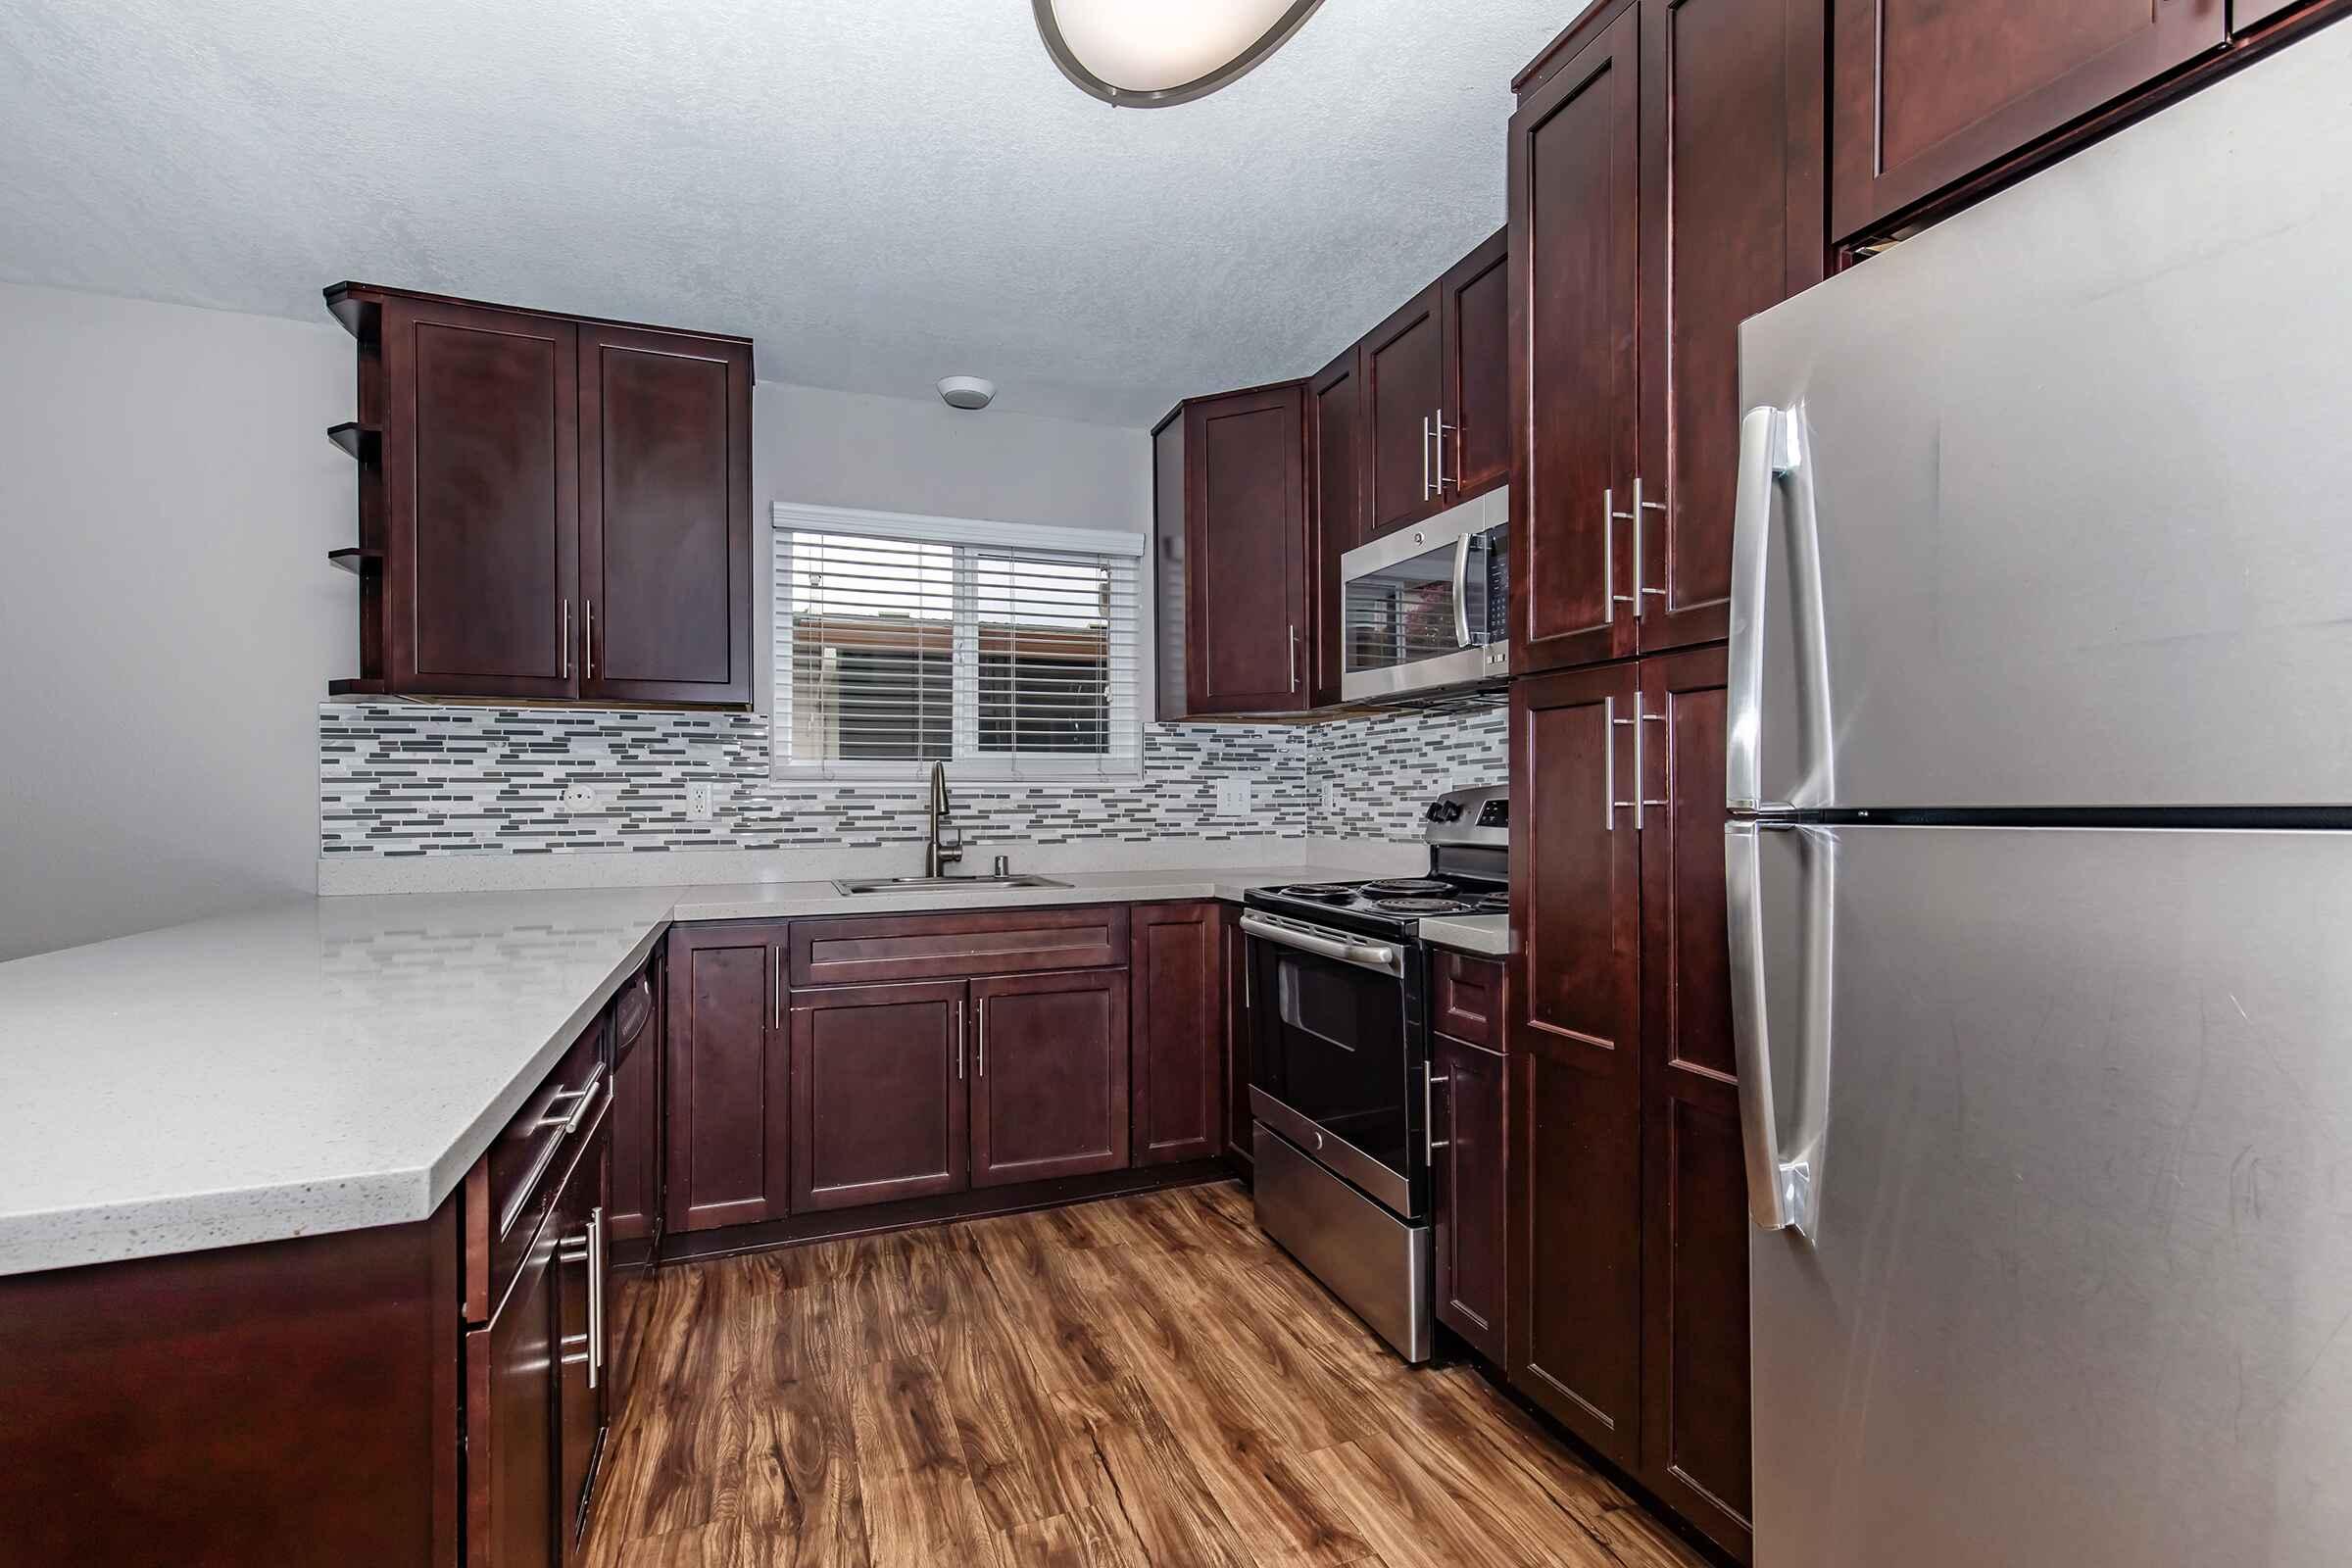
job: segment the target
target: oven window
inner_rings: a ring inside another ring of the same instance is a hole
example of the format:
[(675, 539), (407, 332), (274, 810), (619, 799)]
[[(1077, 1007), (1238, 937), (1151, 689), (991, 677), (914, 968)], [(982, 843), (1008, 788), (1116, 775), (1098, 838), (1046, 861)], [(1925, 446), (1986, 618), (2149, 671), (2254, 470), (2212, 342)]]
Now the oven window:
[(1249, 944), (1259, 1015), (1253, 1022), (1252, 1069), (1255, 1085), (1327, 1131), (1409, 1179), (1408, 1065), (1402, 983), (1388, 975), (1259, 940)]

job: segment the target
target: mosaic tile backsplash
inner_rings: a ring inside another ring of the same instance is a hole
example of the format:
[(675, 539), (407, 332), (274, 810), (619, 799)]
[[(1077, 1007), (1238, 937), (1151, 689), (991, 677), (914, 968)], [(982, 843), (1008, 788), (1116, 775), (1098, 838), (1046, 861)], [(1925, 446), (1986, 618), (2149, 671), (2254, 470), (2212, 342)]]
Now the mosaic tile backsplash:
[[(921, 843), (926, 831), (924, 787), (918, 782), (776, 782), (768, 776), (768, 719), (753, 714), (326, 703), (318, 710), (320, 852), (333, 858), (878, 847)], [(1310, 725), (1146, 725), (1140, 779), (1026, 784), (954, 779), (956, 820), (971, 847), (985, 855), (990, 845), (1302, 840), (1314, 835), (1409, 843), (1420, 838), (1420, 808), (1440, 790), (1506, 779), (1505, 710), (1494, 707), (1446, 712), (1406, 712)], [(1251, 780), (1251, 813), (1218, 817), (1216, 780), (1234, 775)], [(688, 817), (688, 784), (714, 784), (712, 817)], [(569, 811), (562, 797), (573, 783), (596, 789), (596, 808)]]

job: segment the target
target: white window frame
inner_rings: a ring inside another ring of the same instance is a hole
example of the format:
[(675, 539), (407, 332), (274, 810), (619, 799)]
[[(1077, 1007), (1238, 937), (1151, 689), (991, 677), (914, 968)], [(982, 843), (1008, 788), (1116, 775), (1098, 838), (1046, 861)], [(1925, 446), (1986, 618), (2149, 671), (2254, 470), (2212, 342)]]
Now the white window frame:
[(1143, 693), (1140, 686), (1148, 536), (1121, 530), (1099, 530), (778, 502), (772, 506), (769, 571), (770, 779), (780, 783), (836, 780), (906, 781), (927, 775), (932, 763), (919, 760), (801, 762), (785, 757), (792, 732), (792, 677), (788, 611), (774, 602), (791, 569), (791, 533), (801, 530), (886, 540), (1083, 554), (1125, 559), (1132, 563), (1135, 620), (1128, 637), (1108, 639), (1112, 731), (1125, 740), (1125, 749), (1100, 758), (990, 757), (979, 752), (979, 635), (973, 575), (959, 559), (956, 576), (952, 753), (946, 765), (958, 778), (1062, 785), (1142, 779)]

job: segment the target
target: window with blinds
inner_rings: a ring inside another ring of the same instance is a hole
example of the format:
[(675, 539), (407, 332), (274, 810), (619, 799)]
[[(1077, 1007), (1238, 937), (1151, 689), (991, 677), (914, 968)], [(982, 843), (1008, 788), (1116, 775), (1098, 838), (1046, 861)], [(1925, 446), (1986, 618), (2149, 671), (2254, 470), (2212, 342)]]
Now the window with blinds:
[(965, 775), (1051, 778), (1134, 772), (1138, 763), (1137, 645), (1138, 537), (779, 507), (772, 558), (776, 673), (775, 764), (780, 776), (906, 775), (942, 760)]

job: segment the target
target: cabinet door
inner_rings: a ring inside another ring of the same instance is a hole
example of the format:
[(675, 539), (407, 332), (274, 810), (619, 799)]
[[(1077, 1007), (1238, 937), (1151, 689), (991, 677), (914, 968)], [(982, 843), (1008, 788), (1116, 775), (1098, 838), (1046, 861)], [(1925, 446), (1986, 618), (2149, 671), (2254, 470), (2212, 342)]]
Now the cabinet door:
[(1223, 975), (1221, 928), (1214, 904), (1137, 906), (1132, 913), (1131, 945), (1134, 997), (1132, 1068), (1134, 1163), (1142, 1166), (1216, 1156), (1226, 1143), (1228, 1120), (1223, 1084)]
[(1629, 515), (1637, 462), (1639, 217), (1638, 10), (1631, 8), (1522, 100), (1509, 124), (1510, 398), (1515, 420), (1511, 557), (1512, 670), (1524, 673), (1622, 657), (1634, 651)]
[(1199, 713), (1275, 711), (1309, 706), (1307, 557), (1303, 385), (1291, 385), (1196, 402), (1187, 406), (1187, 530), (1186, 570), (1187, 655), (1192, 711)]
[(1162, 723), (1181, 721), (1192, 713), (1188, 667), (1189, 616), (1186, 588), (1187, 515), (1186, 410), (1181, 406), (1152, 431), (1154, 525), (1153, 582), (1155, 716)]
[(1448, 432), (1442, 448), (1446, 457), (1443, 474), (1446, 505), (1476, 496), (1508, 480), (1512, 425), (1509, 395), (1509, 299), (1506, 229), (1497, 231), (1446, 273), (1437, 286), (1444, 344), (1442, 407)]
[(1831, 157), (1833, 228), (1839, 239), (1856, 237), (1930, 195), (1991, 167), (2060, 126), (2129, 94), (2226, 40), (2226, 0), (2069, 0), (2061, 5), (2039, 0), (1836, 0)]
[(1118, 970), (976, 979), (970, 989), (975, 1030), (970, 1104), (972, 1186), (987, 1187), (1125, 1168), (1128, 1162), (1129, 1109), (1128, 976)]
[(556, 1357), (555, 1271), (560, 1228), (542, 1224), (521, 1267), (489, 1323), (466, 1335), (466, 1561), (496, 1568), (555, 1568), (561, 1559), (556, 1519)]
[(1496, 1364), (1508, 1364), (1505, 1332), (1507, 1208), (1505, 1058), (1501, 1054), (1439, 1035), (1433, 1040), (1433, 1069), (1440, 1079), (1437, 1102), (1443, 1105), (1443, 1133), (1434, 1171), (1435, 1195), (1438, 1318)]
[(660, 1201), (662, 1053), (661, 1028), (650, 1025), (645, 1035), (621, 1062), (614, 1079), (612, 1186), (608, 1223), (613, 1243), (650, 1244), (656, 1235)]
[(595, 700), (749, 705), (753, 699), (751, 487), (751, 352), (746, 344), (588, 323), (579, 329), (581, 695)]
[(1362, 466), (1366, 448), (1362, 427), (1362, 378), (1358, 349), (1351, 346), (1309, 381), (1312, 419), (1315, 603), (1313, 684), (1317, 704), (1338, 702), (1345, 631), (1341, 557), (1364, 541)]
[(383, 304), (382, 351), (390, 403), (382, 440), (386, 488), (386, 678), (396, 692), (562, 699), (576, 696), (578, 623), (576, 328), (569, 321), (488, 308), (391, 296)]
[(1825, 58), (1821, 0), (1642, 0), (1642, 474), (1647, 479), (1635, 523), (1638, 641), (1643, 652), (1722, 639), (1728, 634), (1732, 528), (1739, 419), (1739, 325), (1745, 318), (1822, 280), (1827, 257), (1822, 169)]
[(563, 1562), (578, 1561), (598, 1453), (607, 1427), (607, 1383), (611, 1347), (605, 1309), (609, 1281), (604, 1275), (605, 1244), (601, 1235), (610, 1184), (611, 1145), (608, 1116), (603, 1118), (582, 1151), (546, 1222), (555, 1240), (554, 1294), (557, 1351), (555, 1428), (556, 1467), (555, 1518)]
[(1641, 1251), (1640, 1072), (1637, 1030), (1640, 905), (1639, 813), (1632, 808), (1637, 689), (1631, 665), (1516, 681), (1511, 708), (1512, 783), (1519, 809), (1511, 847), (1512, 922), (1518, 943), (1507, 988), (1508, 1048), (1513, 1058), (1509, 1113), (1514, 1145), (1510, 1250), (1509, 1374), (1514, 1385), (1621, 1465), (1635, 1465), (1639, 1450)]
[(1746, 1194), (1731, 1014), (1723, 840), (1727, 658), (1718, 648), (1641, 662), (1643, 797), (1661, 804), (1646, 808), (1642, 843), (1642, 1032), (1644, 1200), (1642, 1479), (1724, 1547), (1744, 1558), (1749, 1548), (1750, 1455)]
[(792, 1201), (795, 1212), (810, 1212), (962, 1191), (967, 1187), (967, 995), (963, 981), (829, 988), (793, 993), (790, 1009), (792, 1126)]
[(716, 924), (673, 927), (668, 937), (665, 1111), (665, 1227), (674, 1233), (780, 1218), (790, 1212), (790, 1128), (788, 1055), (781, 1027), (784, 926)]
[(1370, 456), (1363, 469), (1368, 537), (1375, 537), (1433, 514), (1446, 503), (1438, 483), (1436, 422), (1446, 396), (1443, 334), (1437, 288), (1426, 289), (1362, 340), (1364, 421)]

